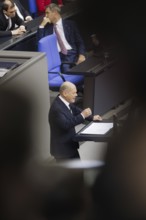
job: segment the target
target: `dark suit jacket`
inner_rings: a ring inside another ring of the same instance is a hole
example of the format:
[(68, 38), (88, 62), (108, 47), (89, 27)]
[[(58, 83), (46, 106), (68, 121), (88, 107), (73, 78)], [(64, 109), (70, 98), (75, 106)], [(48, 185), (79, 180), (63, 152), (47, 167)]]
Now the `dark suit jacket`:
[(24, 21), (27, 16), (32, 16), (30, 14), (23, 6), (20, 2), (19, 0), (13, 0), (13, 1), (17, 6), (19, 8), (20, 12), (24, 18)]
[[(52, 104), (49, 113), (49, 120), (51, 132), (51, 144), (50, 142), (51, 154), (56, 158), (67, 158), (74, 155), (79, 147), (79, 143), (74, 141), (73, 139), (75, 135), (75, 126), (85, 121), (81, 114), (81, 109), (76, 106), (73, 103), (71, 106), (72, 114), (70, 111), (67, 107), (61, 100), (58, 96)], [(92, 121), (92, 117), (88, 119), (90, 120), (91, 119)]]
[[(86, 52), (83, 40), (76, 25), (73, 21), (65, 19), (62, 20), (64, 32), (66, 39), (71, 46), (77, 53), (77, 54), (81, 54), (85, 55), (85, 51)], [(53, 24), (49, 24), (49, 23), (43, 28), (39, 28), (37, 32), (37, 40), (39, 41), (41, 38), (51, 34), (53, 34)]]
[(8, 21), (5, 16), (2, 10), (0, 12), (0, 37), (8, 36), (12, 36), (11, 30), (14, 30), (15, 28), (15, 24), (17, 24), (19, 26), (24, 24), (23, 20), (19, 18), (17, 14), (16, 15), (15, 17), (11, 18), (12, 22), (12, 26), (10, 30), (6, 31), (6, 30), (8, 26)]

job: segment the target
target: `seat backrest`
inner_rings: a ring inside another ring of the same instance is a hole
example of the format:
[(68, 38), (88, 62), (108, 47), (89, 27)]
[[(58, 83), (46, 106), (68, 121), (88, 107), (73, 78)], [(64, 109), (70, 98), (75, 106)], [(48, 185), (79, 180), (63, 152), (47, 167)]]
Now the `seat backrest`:
[(46, 54), (48, 66), (48, 72), (58, 72), (58, 71), (60, 72), (61, 61), (60, 58), (58, 51), (57, 44), (57, 39), (55, 34), (53, 34), (46, 36), (39, 40), (38, 45), (38, 51), (41, 52), (45, 52)]

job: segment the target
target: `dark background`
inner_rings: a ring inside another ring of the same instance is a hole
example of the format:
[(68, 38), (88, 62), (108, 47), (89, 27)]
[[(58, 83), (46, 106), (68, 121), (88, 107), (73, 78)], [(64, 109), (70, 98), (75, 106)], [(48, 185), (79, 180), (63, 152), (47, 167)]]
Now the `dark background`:
[(102, 41), (106, 44), (116, 45), (117, 50), (116, 52), (120, 54), (122, 53), (124, 58), (128, 59), (131, 66), (132, 75), (131, 82), (134, 82), (135, 86), (135, 94), (144, 100), (146, 99), (146, 67), (146, 15), (144, 3), (131, 1), (117, 1), (109, 0), (111, 1), (104, 0), (100, 1), (92, 0), (88, 1), (80, 0), (80, 4), (82, 5), (84, 12), (84, 16), (81, 18), (84, 19), (84, 24), (87, 30), (89, 26), (90, 31), (95, 32), (99, 35)]

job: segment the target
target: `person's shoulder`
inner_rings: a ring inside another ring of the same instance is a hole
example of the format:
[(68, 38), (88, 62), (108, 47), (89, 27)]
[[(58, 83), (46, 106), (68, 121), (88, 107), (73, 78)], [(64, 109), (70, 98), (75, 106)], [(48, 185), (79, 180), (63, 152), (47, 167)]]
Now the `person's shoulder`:
[(77, 26), (75, 22), (75, 21), (67, 19), (64, 19), (63, 26), (73, 31), (74, 29), (76, 31)]
[(59, 97), (58, 96), (52, 101), (51, 108), (55, 107), (60, 104), (61, 101)]
[(62, 103), (63, 103), (60, 99), (59, 97), (58, 97), (54, 99), (50, 107), (49, 114), (49, 115), (54, 114), (56, 114), (57, 112), (57, 114), (62, 111)]
[(71, 25), (75, 25), (75, 21), (74, 21), (70, 19), (63, 19), (63, 23), (65, 23)]

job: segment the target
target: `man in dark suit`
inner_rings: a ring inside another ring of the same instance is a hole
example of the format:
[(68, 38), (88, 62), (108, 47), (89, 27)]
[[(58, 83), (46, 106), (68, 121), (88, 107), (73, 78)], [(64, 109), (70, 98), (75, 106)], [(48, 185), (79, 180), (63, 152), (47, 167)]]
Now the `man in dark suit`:
[[(84, 43), (82, 38), (76, 25), (73, 21), (61, 18), (61, 9), (57, 4), (53, 3), (52, 3), (46, 7), (46, 12), (45, 10), (46, 15), (38, 28), (37, 37), (38, 40), (47, 35), (55, 33), (57, 35), (58, 43), (58, 49), (60, 53), (61, 61), (64, 62), (72, 62), (78, 64), (84, 61), (85, 59), (85, 52), (86, 54)], [(62, 43), (66, 51), (65, 53), (63, 49), (59, 38), (61, 38)], [(64, 73), (69, 68), (68, 64), (64, 70)], [(59, 37), (58, 35), (59, 32)]]
[[(12, 0), (10, 1), (14, 2), (17, 15), (23, 20), (26, 22), (33, 20), (32, 19), (31, 15), (30, 14), (23, 6), (20, 2), (19, 0)], [(1, 4), (7, 0), (0, 0), (0, 4)]]
[[(20, 35), (26, 32), (23, 20), (19, 18), (19, 17), (16, 12), (15, 6), (13, 2), (9, 0), (7, 0), (1, 4), (0, 15), (0, 37), (16, 35)], [(15, 28), (15, 25), (19, 26), (17, 27), (19, 28)]]
[(33, 20), (32, 19), (31, 15), (30, 14), (23, 6), (20, 2), (19, 0), (13, 0), (14, 4), (15, 2), (15, 8), (16, 6), (17, 13), (20, 18), (26, 22)]
[(51, 106), (49, 113), (49, 120), (51, 132), (51, 153), (55, 158), (58, 161), (67, 159), (71, 159), (80, 158), (78, 151), (79, 145), (79, 143), (73, 140), (73, 139), (75, 135), (75, 126), (79, 124), (84, 122), (85, 120), (86, 119), (90, 121), (95, 120), (102, 120), (100, 116), (98, 115), (92, 116), (92, 113), (90, 108), (85, 108), (87, 109), (82, 110), (75, 105), (73, 104), (77, 95), (77, 90), (75, 85), (70, 82), (65, 81), (61, 86), (60, 89), (60, 95), (56, 97), (56, 98)]

